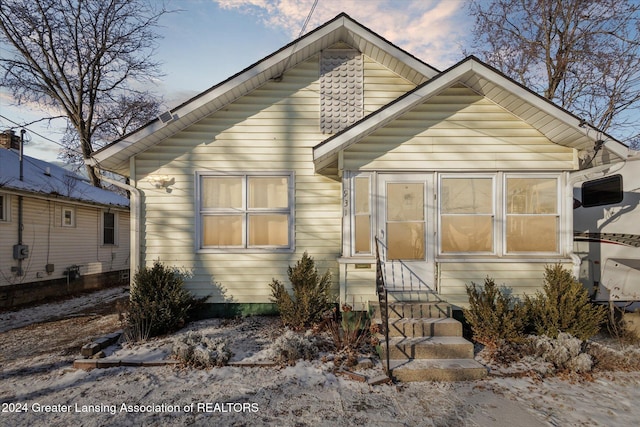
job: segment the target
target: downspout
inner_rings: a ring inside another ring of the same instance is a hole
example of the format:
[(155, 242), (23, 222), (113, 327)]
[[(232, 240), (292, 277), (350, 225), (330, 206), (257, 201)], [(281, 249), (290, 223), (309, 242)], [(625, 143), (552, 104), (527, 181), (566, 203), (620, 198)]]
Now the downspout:
[(573, 271), (574, 277), (579, 278), (580, 268), (582, 261), (580, 257), (574, 253), (573, 224), (573, 212), (574, 208), (573, 204), (573, 188), (575, 184), (592, 174), (598, 174), (603, 173), (603, 176), (614, 167), (624, 165), (626, 160), (624, 160), (620, 163), (616, 163), (608, 164), (569, 173), (569, 178), (566, 185), (566, 194), (572, 195), (572, 198), (566, 197), (566, 205), (567, 212), (572, 212), (572, 215), (567, 215), (567, 221), (570, 222), (567, 226), (567, 233), (569, 236), (565, 239), (566, 245), (566, 252), (571, 258), (573, 262)]
[(102, 171), (96, 168), (96, 172), (99, 179), (108, 183), (129, 191), (131, 195), (130, 202), (131, 206), (130, 231), (130, 272), (129, 276), (130, 286), (132, 286), (134, 275), (138, 272), (140, 265), (140, 237), (139, 233), (140, 229), (141, 206), (140, 202), (141, 198), (140, 191), (135, 187), (113, 179), (106, 177), (102, 174)]
[[(23, 230), (24, 226), (23, 221), (23, 196), (19, 194), (18, 199), (18, 245), (21, 249), (23, 246)], [(23, 165), (24, 160), (23, 159), (24, 135), (26, 132), (25, 128), (20, 131), (19, 163), (19, 179), (21, 183), (24, 180)], [(20, 255), (17, 260), (18, 262), (17, 272), (17, 276), (22, 276), (24, 273), (22, 267), (23, 259)]]

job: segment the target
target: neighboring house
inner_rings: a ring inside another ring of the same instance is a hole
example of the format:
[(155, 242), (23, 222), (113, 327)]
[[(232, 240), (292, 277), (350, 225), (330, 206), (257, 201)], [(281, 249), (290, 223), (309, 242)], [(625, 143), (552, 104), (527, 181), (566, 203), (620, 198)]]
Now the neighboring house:
[(23, 156), (22, 169), (23, 176), (20, 180), (20, 157), (14, 133), (9, 130), (2, 135), (3, 145), (0, 149), (0, 307), (9, 307), (113, 284), (128, 279), (130, 246), (129, 219), (129, 202), (127, 198), (106, 190), (91, 186), (86, 179), (61, 167), (27, 156)]
[(149, 265), (155, 260), (190, 271), (186, 286), (198, 296), (210, 296), (209, 302), (252, 304), (254, 310), (268, 308), (272, 277), (287, 283), (287, 270), (306, 250), (316, 261), (320, 271), (331, 270), (342, 302), (359, 304), (375, 298), (376, 237), (381, 240), (390, 287), (413, 281), (457, 306), (467, 304), (466, 285), (483, 282), (488, 275), (521, 295), (541, 289), (545, 265), (559, 262), (573, 269), (572, 189), (568, 173), (579, 170), (600, 138), (608, 141), (591, 165), (625, 158), (625, 146), (471, 56), (441, 73), (343, 14), (94, 154), (93, 160), (100, 168), (127, 176), (133, 188), (132, 197), (132, 268)]

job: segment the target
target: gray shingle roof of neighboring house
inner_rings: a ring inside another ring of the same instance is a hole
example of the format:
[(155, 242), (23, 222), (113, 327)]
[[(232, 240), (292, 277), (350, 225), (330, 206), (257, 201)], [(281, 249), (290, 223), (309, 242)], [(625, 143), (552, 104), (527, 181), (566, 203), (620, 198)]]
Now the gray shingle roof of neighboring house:
[(20, 168), (19, 155), (16, 150), (0, 148), (0, 191), (7, 190), (30, 193), (53, 198), (57, 198), (97, 205), (129, 208), (129, 200), (125, 197), (110, 191), (92, 186), (86, 179), (79, 175), (54, 164), (28, 156), (23, 156), (23, 181), (20, 180)]

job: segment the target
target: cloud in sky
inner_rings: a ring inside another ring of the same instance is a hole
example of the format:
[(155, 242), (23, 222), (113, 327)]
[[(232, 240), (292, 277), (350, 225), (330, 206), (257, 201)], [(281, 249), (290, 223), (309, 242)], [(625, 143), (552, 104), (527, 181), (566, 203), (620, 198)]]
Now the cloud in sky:
[[(471, 18), (468, 17), (464, 0), (407, 0), (403, 1), (381, 0), (319, 0), (305, 33), (343, 12), (393, 43), (435, 67), (445, 68), (463, 58), (461, 47), (471, 25)], [(315, 0), (214, 0), (221, 8), (254, 15), (263, 22), (264, 26), (282, 28), (293, 38), (297, 38)]]

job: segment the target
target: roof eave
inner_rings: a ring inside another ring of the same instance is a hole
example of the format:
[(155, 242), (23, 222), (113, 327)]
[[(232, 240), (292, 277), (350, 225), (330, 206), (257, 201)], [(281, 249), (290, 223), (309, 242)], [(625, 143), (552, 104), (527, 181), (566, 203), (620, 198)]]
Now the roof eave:
[(438, 74), (438, 70), (421, 61), (355, 21), (345, 14), (340, 14), (335, 18), (226, 80), (171, 110), (174, 120), (164, 123), (157, 119), (128, 135), (93, 153), (89, 161), (92, 165), (127, 176), (129, 175), (129, 158), (148, 149), (157, 143), (230, 103), (266, 82), (281, 75), (287, 70), (339, 41), (349, 42), (362, 51), (370, 50), (376, 47), (391, 58), (395, 58), (417, 72), (413, 75), (417, 81), (422, 82)]
[(592, 136), (585, 127), (581, 119), (528, 89), (472, 56), (461, 61), (439, 75), (358, 122), (350, 127), (317, 145), (313, 150), (314, 160), (316, 171), (320, 171), (330, 165), (335, 164), (338, 153), (420, 104), (445, 89), (458, 82), (465, 84), (472, 89), (478, 91), (477, 80), (483, 78), (523, 100), (528, 104), (547, 115), (573, 129), (574, 133), (595, 143), (599, 135), (607, 138), (612, 143), (607, 145), (608, 149), (622, 159), (626, 158), (628, 149), (625, 145), (606, 134), (596, 130)]

